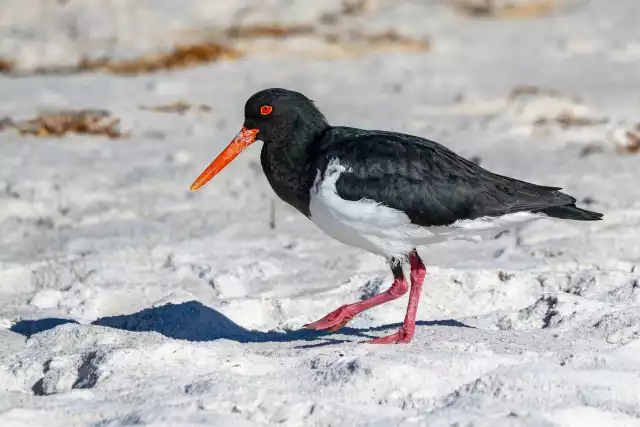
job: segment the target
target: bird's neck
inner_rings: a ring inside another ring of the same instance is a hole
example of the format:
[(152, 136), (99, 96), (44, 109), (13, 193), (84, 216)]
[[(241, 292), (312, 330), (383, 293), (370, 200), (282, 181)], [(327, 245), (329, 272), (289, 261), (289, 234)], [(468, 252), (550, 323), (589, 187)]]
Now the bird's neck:
[(266, 177), (274, 191), (282, 200), (294, 207), (307, 216), (309, 215), (309, 192), (315, 175), (311, 170), (310, 158), (313, 146), (321, 139), (323, 134), (329, 129), (328, 125), (314, 127), (308, 126), (297, 128), (294, 132), (288, 133), (287, 140), (275, 140), (264, 144), (261, 153), (261, 164)]

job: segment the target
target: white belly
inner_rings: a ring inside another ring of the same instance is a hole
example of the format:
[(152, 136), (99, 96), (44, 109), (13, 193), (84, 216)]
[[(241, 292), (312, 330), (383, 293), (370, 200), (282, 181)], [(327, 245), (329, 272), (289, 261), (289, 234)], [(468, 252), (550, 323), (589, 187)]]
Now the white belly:
[(535, 219), (544, 217), (547, 215), (522, 212), (505, 215), (501, 217), (484, 217), (472, 220), (460, 220), (449, 226), (425, 227), (412, 224), (408, 216), (402, 211), (388, 207), (369, 199), (354, 201), (344, 200), (336, 193), (336, 183), (341, 173), (347, 169), (334, 159), (329, 165), (322, 180), (319, 171), (310, 194), (310, 219), (326, 234), (347, 245), (358, 247), (387, 258), (404, 257), (415, 247), (454, 239), (477, 240), (487, 237), (492, 237), (504, 230)]

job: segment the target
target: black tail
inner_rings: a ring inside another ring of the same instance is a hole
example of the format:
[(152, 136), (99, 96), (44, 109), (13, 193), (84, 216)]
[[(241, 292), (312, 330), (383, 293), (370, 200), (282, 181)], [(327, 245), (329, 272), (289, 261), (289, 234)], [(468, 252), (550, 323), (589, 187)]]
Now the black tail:
[(560, 206), (556, 206), (543, 209), (539, 211), (551, 217), (563, 219), (567, 219), (583, 221), (587, 221), (602, 220), (603, 214), (579, 208), (574, 205)]

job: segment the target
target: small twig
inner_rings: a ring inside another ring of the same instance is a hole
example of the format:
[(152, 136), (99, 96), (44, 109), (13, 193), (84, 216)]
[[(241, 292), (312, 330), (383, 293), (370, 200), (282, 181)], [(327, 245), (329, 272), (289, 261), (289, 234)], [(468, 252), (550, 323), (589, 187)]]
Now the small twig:
[(275, 230), (276, 228), (276, 204), (274, 199), (271, 199), (270, 204), (269, 225), (270, 229)]

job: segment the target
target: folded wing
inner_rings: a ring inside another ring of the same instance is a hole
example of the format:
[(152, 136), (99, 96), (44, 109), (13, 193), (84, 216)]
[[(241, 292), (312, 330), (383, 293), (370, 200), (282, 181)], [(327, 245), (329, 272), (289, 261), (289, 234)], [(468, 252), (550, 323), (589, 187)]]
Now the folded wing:
[(366, 131), (348, 128), (340, 128), (338, 133), (329, 132), (318, 147), (316, 170), (323, 171), (332, 159), (336, 159), (346, 168), (336, 183), (336, 191), (342, 199), (354, 201), (366, 198), (406, 213), (413, 223), (424, 226), (435, 226), (448, 225), (460, 219), (472, 219), (488, 216), (495, 217), (522, 211), (545, 213), (550, 216), (569, 219), (590, 220), (600, 219), (602, 215), (575, 207), (575, 198), (561, 192), (559, 188), (538, 185), (495, 174), (463, 158), (436, 142), (409, 135), (377, 131)]

